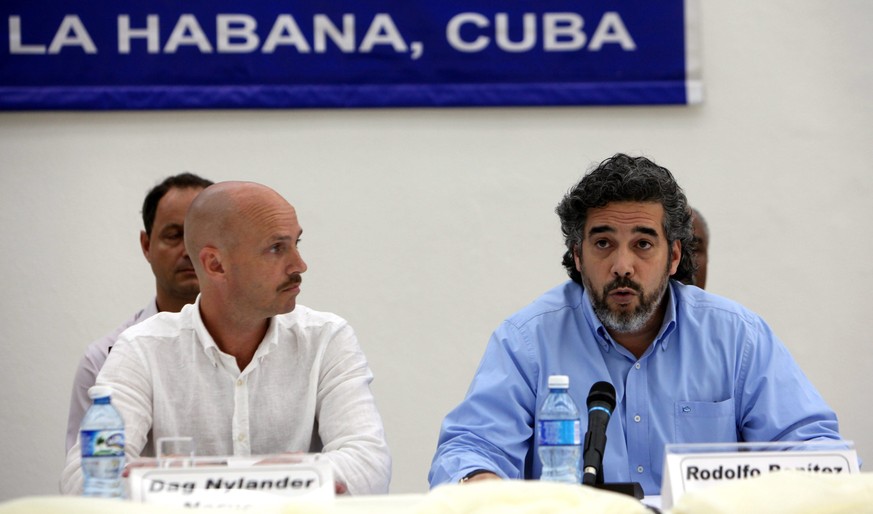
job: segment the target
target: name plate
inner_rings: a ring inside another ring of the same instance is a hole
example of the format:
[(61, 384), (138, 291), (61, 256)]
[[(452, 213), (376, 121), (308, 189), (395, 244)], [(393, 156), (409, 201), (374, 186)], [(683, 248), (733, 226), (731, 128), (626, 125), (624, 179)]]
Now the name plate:
[(686, 492), (700, 490), (721, 483), (747, 479), (773, 472), (788, 470), (827, 474), (846, 474), (859, 472), (857, 453), (850, 442), (758, 443), (666, 445), (661, 495), (663, 508), (670, 508)]
[(332, 469), (327, 461), (314, 459), (306, 462), (255, 464), (250, 460), (205, 458), (193, 460), (193, 465), (181, 467), (132, 467), (129, 480), (130, 496), (133, 501), (190, 508), (246, 508), (252, 506), (284, 503), (293, 498), (304, 498), (308, 500), (329, 500), (334, 498), (334, 479)]

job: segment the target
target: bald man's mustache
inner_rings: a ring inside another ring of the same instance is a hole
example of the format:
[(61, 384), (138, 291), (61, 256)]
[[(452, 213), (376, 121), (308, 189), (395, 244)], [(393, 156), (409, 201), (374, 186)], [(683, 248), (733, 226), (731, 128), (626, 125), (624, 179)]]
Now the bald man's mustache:
[(291, 275), (289, 281), (285, 282), (281, 286), (277, 288), (277, 291), (281, 291), (295, 287), (302, 283), (302, 277), (300, 273), (296, 273)]

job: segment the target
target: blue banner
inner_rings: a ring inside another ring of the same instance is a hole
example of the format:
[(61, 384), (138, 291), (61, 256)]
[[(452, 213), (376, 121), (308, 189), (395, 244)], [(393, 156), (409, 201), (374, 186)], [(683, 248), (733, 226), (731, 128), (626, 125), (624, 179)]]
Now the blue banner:
[(6, 42), (0, 57), (0, 109), (124, 109), (444, 106), (686, 104), (701, 101), (694, 0), (503, 0), (332, 0), (324, 3), (281, 0), (5, 0), (0, 3), (0, 41)]

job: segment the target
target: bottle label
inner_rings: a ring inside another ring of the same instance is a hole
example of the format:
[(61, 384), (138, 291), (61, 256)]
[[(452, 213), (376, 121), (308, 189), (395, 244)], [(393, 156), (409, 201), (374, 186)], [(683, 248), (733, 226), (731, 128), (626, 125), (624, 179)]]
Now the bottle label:
[(81, 436), (81, 448), (83, 457), (100, 456), (124, 456), (124, 429), (110, 429), (108, 430), (83, 430), (80, 432)]
[(579, 419), (573, 420), (541, 420), (539, 423), (539, 438), (541, 446), (548, 446), (581, 445), (581, 428)]

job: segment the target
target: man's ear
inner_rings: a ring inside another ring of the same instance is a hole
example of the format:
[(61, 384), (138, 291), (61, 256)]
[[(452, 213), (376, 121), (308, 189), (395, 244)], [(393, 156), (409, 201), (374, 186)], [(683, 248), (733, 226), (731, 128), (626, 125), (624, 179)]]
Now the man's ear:
[(223, 259), (221, 253), (217, 248), (210, 246), (206, 246), (201, 249), (198, 257), (203, 269), (207, 276), (216, 277), (223, 275), (225, 273)]
[(579, 245), (576, 245), (572, 250), (573, 257), (575, 264), (576, 270), (581, 273), (582, 273), (582, 266), (581, 257), (579, 254)]
[(148, 234), (143, 230), (140, 233), (140, 243), (143, 254), (146, 260), (150, 262), (150, 238)]
[(681, 242), (678, 240), (674, 241), (672, 246), (670, 255), (671, 261), (670, 271), (669, 275), (672, 276), (677, 272), (679, 264), (681, 260)]

